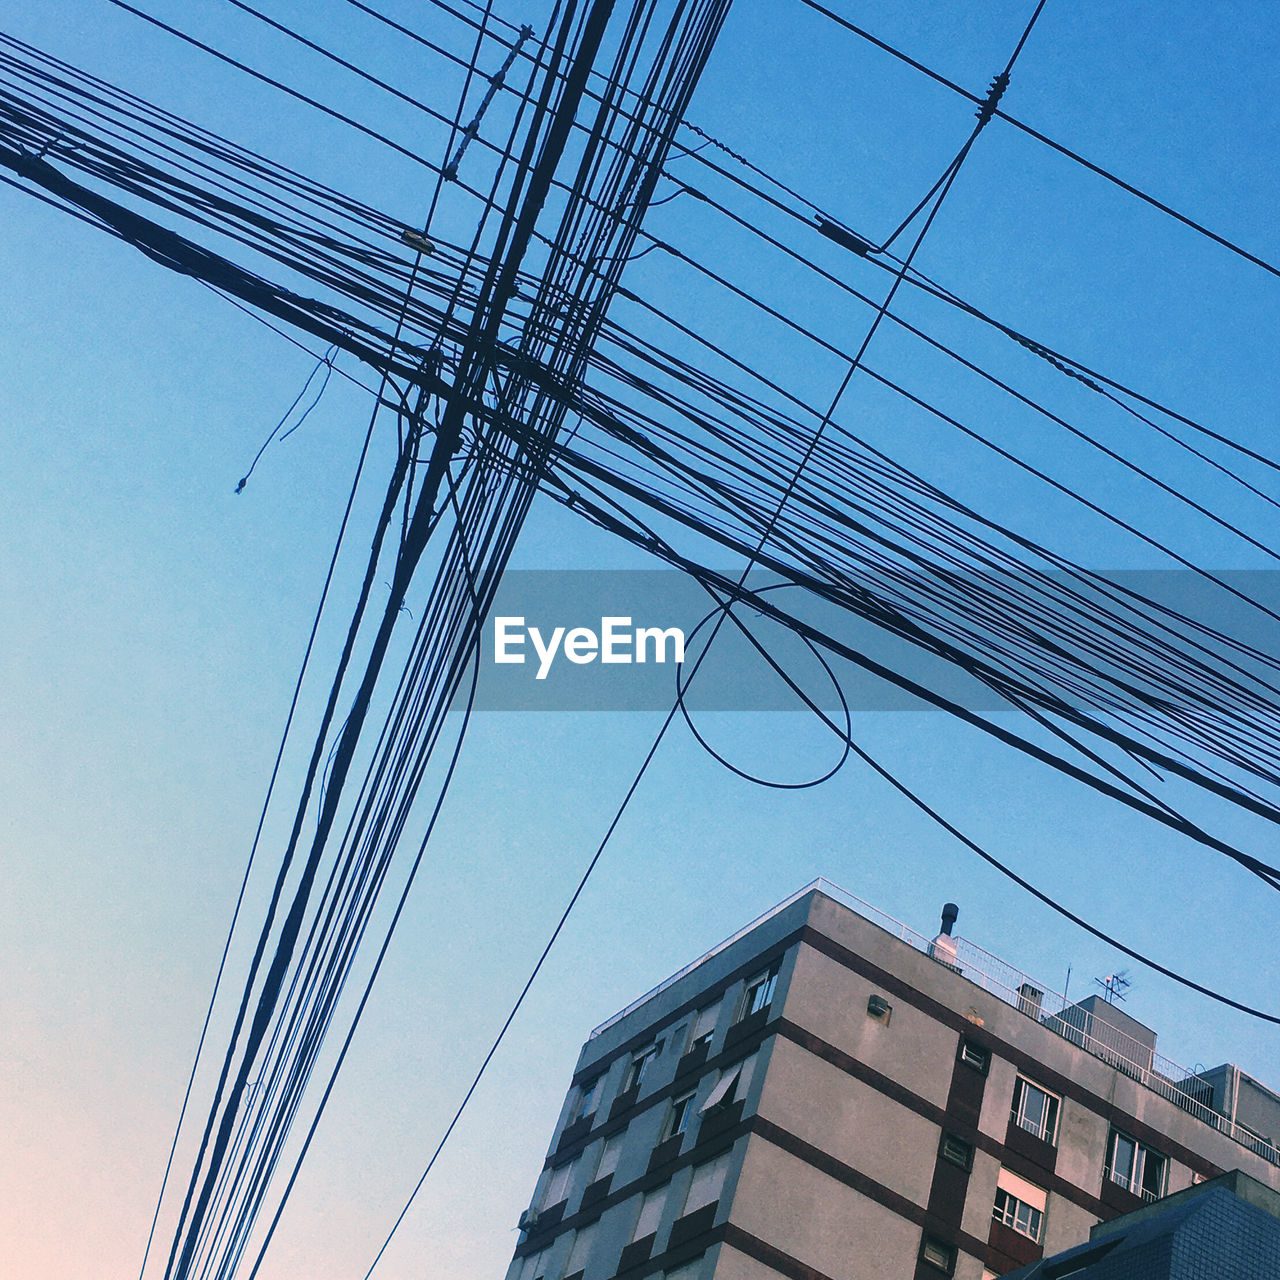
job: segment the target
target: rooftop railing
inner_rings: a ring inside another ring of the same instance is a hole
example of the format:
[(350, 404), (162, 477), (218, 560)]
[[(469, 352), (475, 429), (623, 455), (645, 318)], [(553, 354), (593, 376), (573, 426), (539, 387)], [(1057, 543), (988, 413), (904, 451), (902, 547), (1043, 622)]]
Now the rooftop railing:
[(1272, 1141), (1258, 1136), (1214, 1109), (1211, 1104), (1213, 1089), (1205, 1078), (1154, 1051), (1154, 1046), (1137, 1039), (1091, 1012), (1081, 1002), (1069, 1003), (1067, 998), (968, 940), (958, 937), (954, 967), (961, 975), (1084, 1050), (1156, 1092), (1202, 1121), (1257, 1153), (1272, 1164), (1280, 1165), (1280, 1152)]
[(847, 906), (855, 912), (918, 949), (928, 953), (929, 940), (899, 921), (823, 878), (817, 878), (796, 891), (779, 903), (750, 922), (613, 1015), (591, 1031), (589, 1039), (595, 1038), (659, 994), (672, 986), (694, 970), (797, 902), (816, 890)]
[(662, 992), (668, 989), (704, 963), (722, 952), (770, 919), (776, 916), (817, 888), (833, 897), (844, 893), (820, 877), (799, 889), (781, 902), (752, 921), (610, 1017), (590, 1032), (589, 1039), (595, 1038)]
[(821, 877), (802, 887), (595, 1028), (589, 1035), (593, 1039), (706, 962), (817, 889), (915, 949), (931, 957), (1040, 1024), (1174, 1103), (1202, 1122), (1227, 1135), (1276, 1166), (1280, 1164), (1280, 1152), (1271, 1140), (1252, 1133), (1212, 1107), (1213, 1088), (1203, 1076), (1180, 1066), (1111, 1023), (1099, 1018), (1079, 1002), (1075, 1003), (964, 937), (954, 937), (955, 953), (936, 947), (934, 940)]

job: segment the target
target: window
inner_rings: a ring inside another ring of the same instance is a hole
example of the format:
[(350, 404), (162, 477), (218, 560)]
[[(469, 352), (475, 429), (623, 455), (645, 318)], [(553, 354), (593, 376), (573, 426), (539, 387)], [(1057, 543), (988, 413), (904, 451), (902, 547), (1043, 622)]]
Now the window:
[(619, 1162), (621, 1151), (626, 1134), (624, 1130), (610, 1136), (603, 1144), (595, 1174), (596, 1181), (611, 1175), (615, 1172)]
[(727, 1174), (729, 1153), (725, 1153), (713, 1160), (695, 1167), (686, 1198), (683, 1213), (687, 1215), (719, 1200)]
[(922, 1241), (920, 1256), (921, 1261), (949, 1276), (953, 1273), (956, 1259), (956, 1247), (927, 1234)]
[(669, 1183), (648, 1193), (644, 1197), (638, 1218), (630, 1239), (634, 1241), (656, 1233), (669, 1191)]
[(548, 1251), (544, 1249), (535, 1254), (527, 1256), (519, 1273), (519, 1280), (542, 1280), (545, 1272), (546, 1255)]
[(1051, 1144), (1056, 1142), (1059, 1099), (1022, 1077), (1018, 1077), (1014, 1089), (1011, 1113), (1011, 1119), (1020, 1127)]
[(1105, 1174), (1112, 1181), (1146, 1200), (1155, 1200), (1164, 1195), (1167, 1165), (1166, 1157), (1120, 1131), (1111, 1130)]
[(693, 1107), (694, 1094), (691, 1092), (681, 1097), (673, 1100), (670, 1113), (664, 1135), (665, 1139), (670, 1139), (686, 1132)]
[(634, 1055), (628, 1066), (623, 1082), (622, 1092), (626, 1093), (639, 1087), (649, 1066), (657, 1057), (661, 1050), (662, 1042), (657, 1041)]
[(959, 1052), (959, 1060), (985, 1074), (989, 1067), (990, 1061), (990, 1053), (986, 1048), (962, 1036), (960, 1043)]
[(704, 1045), (709, 1046), (714, 1034), (719, 1010), (721, 1003), (717, 1002), (700, 1011), (694, 1023), (686, 1052), (692, 1052)]
[(1042, 1212), (1011, 1195), (1002, 1189), (997, 1189), (993, 1213), (994, 1219), (1001, 1222), (1036, 1242), (1040, 1239), (1043, 1216)]
[(582, 1085), (569, 1117), (569, 1124), (594, 1114), (597, 1109), (604, 1077), (601, 1073), (590, 1081)]
[(727, 1107), (745, 1097), (750, 1085), (756, 1055), (753, 1054), (739, 1062), (731, 1065), (722, 1071), (719, 1079), (700, 1109), (701, 1113), (705, 1114), (721, 1107)]
[(768, 970), (760, 973), (748, 981), (744, 992), (742, 1010), (739, 1018), (745, 1018), (769, 1007), (773, 997), (778, 975), (778, 966), (775, 965)]
[(953, 1135), (943, 1132), (939, 1153), (941, 1158), (967, 1171), (971, 1169), (974, 1155), (974, 1149), (972, 1145)]
[(584, 1270), (589, 1256), (597, 1223), (593, 1222), (577, 1231), (566, 1265), (564, 1275), (574, 1275)]
[(575, 1162), (570, 1161), (553, 1169), (541, 1202), (540, 1209), (546, 1209), (567, 1199), (569, 1182)]
[(1003, 1168), (998, 1172), (997, 1189), (993, 1210), (993, 1218), (1036, 1242), (1042, 1239), (1044, 1213), (1048, 1194), (1040, 1188)]

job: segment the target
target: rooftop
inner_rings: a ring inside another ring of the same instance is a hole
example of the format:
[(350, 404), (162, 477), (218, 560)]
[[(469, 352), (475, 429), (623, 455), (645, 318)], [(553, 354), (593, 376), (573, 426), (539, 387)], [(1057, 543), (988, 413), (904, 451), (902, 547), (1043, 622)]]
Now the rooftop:
[(1227, 1135), (1275, 1165), (1280, 1165), (1280, 1153), (1272, 1136), (1259, 1135), (1213, 1107), (1215, 1092), (1208, 1078), (1232, 1067), (1196, 1072), (1180, 1066), (1154, 1051), (1155, 1034), (1097, 996), (1075, 1002), (962, 936), (956, 936), (954, 958), (949, 947), (940, 955), (934, 941), (828, 880), (820, 878), (810, 882), (592, 1030), (592, 1039), (767, 921), (812, 892), (820, 892), (919, 951), (943, 963), (980, 988), (1182, 1108), (1202, 1122)]

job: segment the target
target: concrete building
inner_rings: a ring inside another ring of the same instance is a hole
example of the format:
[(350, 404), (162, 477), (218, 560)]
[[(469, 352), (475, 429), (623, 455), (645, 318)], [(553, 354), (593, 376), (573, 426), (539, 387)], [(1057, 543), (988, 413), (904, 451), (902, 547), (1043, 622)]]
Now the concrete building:
[(1231, 1066), (1192, 1075), (1159, 1057), (1154, 1033), (1100, 997), (1072, 1003), (951, 931), (956, 910), (948, 905), (940, 935), (928, 939), (826, 882), (814, 882), (597, 1028), (583, 1049), (506, 1280), (635, 1280), (652, 1275), (677, 1280), (934, 1280), (941, 1275), (984, 1280), (1081, 1242), (1093, 1225), (1234, 1168), (1280, 1190), (1280, 1098)]
[(1280, 1194), (1237, 1170), (1189, 1188), (1093, 1228), (1087, 1243), (1013, 1272), (1006, 1280), (1176, 1280), (1275, 1280), (1280, 1274)]

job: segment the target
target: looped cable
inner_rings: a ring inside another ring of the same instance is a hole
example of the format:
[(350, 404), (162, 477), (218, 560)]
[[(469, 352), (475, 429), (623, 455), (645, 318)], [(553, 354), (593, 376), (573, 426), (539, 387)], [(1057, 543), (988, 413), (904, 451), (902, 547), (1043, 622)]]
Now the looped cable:
[[(750, 783), (777, 790), (801, 790), (818, 786), (835, 776), (846, 764), (854, 747), (852, 736), (852, 713), (846, 694), (830, 664), (810, 638), (796, 632), (821, 667), (837, 696), (844, 725), (843, 731), (833, 722), (735, 614), (733, 601), (725, 601), (701, 619), (689, 636), (690, 643), (706, 625), (718, 618), (730, 619), (756, 651), (798, 698), (818, 719), (835, 733), (844, 748), (835, 764), (819, 775), (800, 781), (773, 780), (750, 772), (736, 765), (713, 748), (696, 726), (685, 700), (686, 682), (683, 677), (683, 664), (678, 664), (675, 673), (676, 702), (688, 728), (701, 748), (727, 770)], [(778, 583), (761, 587), (756, 594), (761, 595), (794, 584)]]

